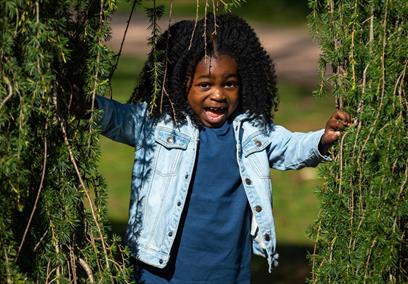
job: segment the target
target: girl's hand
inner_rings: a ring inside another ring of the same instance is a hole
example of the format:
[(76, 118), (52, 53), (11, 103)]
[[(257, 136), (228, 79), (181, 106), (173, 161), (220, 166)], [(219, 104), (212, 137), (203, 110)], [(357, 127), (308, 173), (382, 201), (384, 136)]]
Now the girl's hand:
[(82, 119), (82, 118), (86, 119), (89, 118), (90, 111), (91, 107), (91, 103), (90, 101), (85, 95), (82, 91), (80, 87), (79, 87), (75, 84), (71, 84), (71, 100), (69, 108), (71, 113), (73, 114), (78, 118)]
[(326, 123), (324, 134), (322, 136), (318, 148), (321, 154), (327, 154), (328, 150), (333, 143), (339, 139), (344, 129), (352, 124), (351, 116), (347, 113), (342, 111), (335, 111)]

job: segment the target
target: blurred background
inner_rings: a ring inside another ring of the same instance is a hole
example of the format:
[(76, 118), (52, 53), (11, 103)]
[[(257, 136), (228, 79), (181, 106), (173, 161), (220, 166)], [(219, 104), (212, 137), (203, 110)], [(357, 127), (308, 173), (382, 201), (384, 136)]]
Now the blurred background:
[[(320, 51), (317, 44), (313, 41), (308, 31), (306, 18), (309, 12), (306, 0), (248, 0), (232, 12), (244, 17), (255, 29), (261, 42), (274, 62), (278, 79), (278, 87), (281, 103), (278, 111), (275, 115), (275, 122), (293, 131), (308, 131), (322, 128), (335, 107), (332, 97), (314, 97), (311, 92), (319, 88), (319, 78), (318, 61)], [(304, 283), (310, 272), (307, 255), (313, 251), (313, 241), (307, 237), (308, 228), (316, 218), (319, 210), (319, 204), (316, 194), (322, 181), (318, 175), (318, 169), (310, 168), (297, 171), (272, 171), (274, 213), (277, 230), (278, 250), (280, 256), (279, 267), (275, 268), (272, 274), (268, 274), (266, 261), (257, 257), (253, 258), (253, 284), (268, 283)], [(116, 143), (101, 136), (102, 153), (100, 169), (107, 182), (109, 195), (108, 202), (108, 211), (114, 233), (122, 236), (126, 228), (130, 190), (131, 169), (134, 155), (131, 147)], [(129, 27), (119, 64), (112, 81), (113, 99), (123, 102), (127, 101), (138, 81), (138, 76), (149, 50), (147, 40), (150, 32), (148, 28), (149, 24), (143, 7), (152, 7), (152, 1), (143, 1), (141, 6), (137, 7)], [(127, 1), (121, 0), (117, 11), (112, 19), (112, 37), (108, 43), (117, 53), (125, 30), (131, 6)], [(171, 23), (183, 19), (194, 19), (196, 11), (196, 0), (175, 0), (173, 6)], [(164, 16), (160, 22), (161, 30), (167, 29), (169, 18)], [(199, 17), (204, 15), (205, 1), (200, 0)], [(167, 7), (165, 15), (168, 15), (168, 0), (156, 2)]]

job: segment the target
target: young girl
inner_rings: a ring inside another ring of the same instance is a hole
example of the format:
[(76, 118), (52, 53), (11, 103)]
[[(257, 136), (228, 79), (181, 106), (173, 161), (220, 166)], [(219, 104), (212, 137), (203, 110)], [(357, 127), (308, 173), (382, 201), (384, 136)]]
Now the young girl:
[[(342, 130), (350, 123), (350, 116), (342, 112), (333, 113), (323, 130), (307, 133), (293, 133), (280, 126), (273, 124), (272, 113), (278, 103), (274, 70), (270, 58), (262, 47), (253, 29), (242, 19), (233, 15), (209, 16), (199, 22), (185, 21), (174, 24), (160, 38), (155, 51), (151, 54), (144, 67), (139, 86), (133, 95), (132, 104), (123, 104), (97, 96), (97, 107), (103, 111), (100, 123), (103, 134), (115, 140), (135, 147), (135, 159), (132, 176), (132, 188), (126, 242), (135, 260), (137, 280), (146, 283), (250, 283), (250, 265), (252, 252), (267, 258), (270, 269), (277, 264), (276, 240), (272, 208), (272, 189), (270, 175), (270, 168), (285, 170), (317, 165), (320, 161), (329, 159), (325, 154), (332, 143), (338, 139)], [(152, 77), (155, 57), (161, 63), (163, 96), (154, 96)]]

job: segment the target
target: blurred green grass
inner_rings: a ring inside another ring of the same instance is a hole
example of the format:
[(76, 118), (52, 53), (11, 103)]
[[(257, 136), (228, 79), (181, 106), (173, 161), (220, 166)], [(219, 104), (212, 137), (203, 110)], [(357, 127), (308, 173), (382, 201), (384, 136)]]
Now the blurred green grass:
[[(275, 26), (284, 26), (305, 24), (307, 14), (309, 13), (308, 0), (246, 0), (246, 2), (242, 1), (240, 6), (232, 9), (232, 12), (249, 20), (265, 23), (272, 24)], [(173, 17), (180, 18), (194, 18), (196, 14), (196, 1), (192, 0), (179, 0), (174, 1), (172, 13)], [(133, 1), (122, 1), (124, 0), (118, 2), (118, 12), (123, 13), (128, 13), (132, 6)], [(144, 8), (153, 6), (152, 0), (143, 0), (140, 5), (135, 10), (136, 14), (144, 14)], [(169, 14), (170, 0), (156, 0), (156, 5), (164, 5), (165, 9), (165, 16)], [(205, 13), (205, 1), (201, 0), (199, 3), (199, 8), (198, 10), (199, 18), (203, 17)], [(212, 2), (209, 0), (209, 7), (207, 7), (207, 12), (212, 12)], [(223, 11), (223, 6), (219, 4), (220, 10)]]
[[(314, 193), (322, 182), (317, 176), (317, 169), (308, 168), (298, 171), (272, 171), (274, 216), (276, 220), (277, 232), (279, 244), (311, 245), (312, 241), (307, 238), (305, 231), (317, 216), (318, 208), (318, 201)], [(130, 191), (131, 170), (133, 161), (134, 153), (131, 147), (117, 143), (102, 137), (101, 139), (102, 155), (100, 165), (100, 169), (107, 182), (109, 194), (108, 199), (108, 214), (114, 226), (114, 231), (120, 235), (124, 232), (127, 219)], [(333, 103), (327, 98), (316, 98), (312, 96), (311, 90), (300, 87), (287, 82), (280, 81), (278, 87), (281, 100), (279, 111), (275, 114), (275, 121), (294, 131), (309, 131), (323, 127), (331, 112)], [(137, 77), (142, 67), (143, 59), (122, 56), (119, 65), (112, 82), (113, 98), (121, 102), (126, 102), (137, 83)]]

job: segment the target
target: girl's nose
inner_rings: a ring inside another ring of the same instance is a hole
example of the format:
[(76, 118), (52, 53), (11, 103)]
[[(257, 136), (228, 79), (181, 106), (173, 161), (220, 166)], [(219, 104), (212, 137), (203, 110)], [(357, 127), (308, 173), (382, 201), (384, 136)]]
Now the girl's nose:
[(213, 100), (218, 101), (220, 102), (225, 100), (225, 96), (222, 89), (218, 88), (214, 88), (213, 93), (212, 91), (211, 98)]

